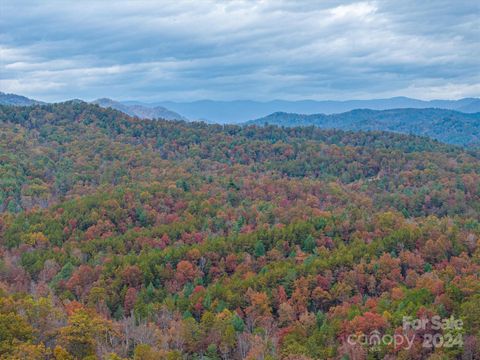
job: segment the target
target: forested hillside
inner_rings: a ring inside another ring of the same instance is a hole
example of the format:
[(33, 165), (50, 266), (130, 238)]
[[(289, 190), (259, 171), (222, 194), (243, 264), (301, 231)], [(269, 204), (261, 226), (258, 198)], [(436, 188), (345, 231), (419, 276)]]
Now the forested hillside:
[(267, 124), (290, 127), (295, 126), (316, 126), (322, 128), (361, 131), (389, 131), (430, 137), (447, 143), (469, 147), (480, 147), (480, 113), (465, 113), (457, 111), (442, 109), (410, 109), (391, 109), (382, 111), (365, 109), (358, 109), (343, 113), (326, 115), (322, 114), (305, 115), (292, 113), (277, 112), (260, 119), (250, 121), (246, 123), (260, 125)]
[[(0, 358), (9, 359), (429, 359), (475, 359), (480, 357), (480, 153), (422, 137), (382, 132), (356, 132), (305, 127), (241, 126), (134, 119), (118, 111), (80, 102), (27, 107), (0, 106)], [(413, 342), (410, 348), (381, 344), (375, 347), (348, 343), (349, 334), (401, 334), (404, 316), (417, 318), (437, 316), (464, 320), (459, 334), (446, 329), (441, 334), (463, 338), (456, 346), (424, 347), (423, 339), (432, 329), (408, 330)]]

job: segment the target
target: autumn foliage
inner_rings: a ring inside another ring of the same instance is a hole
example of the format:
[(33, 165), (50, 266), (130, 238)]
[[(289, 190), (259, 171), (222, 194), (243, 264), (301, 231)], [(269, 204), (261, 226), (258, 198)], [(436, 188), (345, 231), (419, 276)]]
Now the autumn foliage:
[[(134, 119), (115, 111), (75, 102), (25, 108), (0, 106), (0, 359), (449, 359), (480, 359), (480, 152), (451, 146), (425, 138), (381, 132), (346, 132), (311, 128), (245, 127)], [(419, 342), (410, 350), (389, 346), (371, 347), (349, 345), (345, 340), (348, 334), (377, 332), (391, 335), (402, 330), (402, 317), (434, 317), (463, 319), (463, 346), (424, 349)]]

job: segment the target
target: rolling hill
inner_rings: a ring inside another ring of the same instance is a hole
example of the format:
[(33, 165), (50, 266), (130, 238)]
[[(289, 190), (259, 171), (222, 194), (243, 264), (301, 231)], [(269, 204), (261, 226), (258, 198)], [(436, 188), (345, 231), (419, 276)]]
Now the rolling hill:
[(480, 113), (468, 114), (452, 110), (438, 109), (395, 109), (379, 111), (366, 109), (358, 109), (340, 114), (320, 114), (306, 115), (290, 113), (277, 112), (262, 118), (250, 121), (246, 123), (259, 125), (268, 124), (291, 127), (298, 126), (314, 126), (322, 128), (331, 128), (356, 131), (361, 130), (378, 130), (425, 136), (447, 143), (464, 146), (480, 146)]
[(9, 94), (1, 92), (0, 93), (0, 105), (26, 106), (38, 104), (46, 104), (43, 102), (39, 101), (28, 98), (24, 96), (13, 94)]

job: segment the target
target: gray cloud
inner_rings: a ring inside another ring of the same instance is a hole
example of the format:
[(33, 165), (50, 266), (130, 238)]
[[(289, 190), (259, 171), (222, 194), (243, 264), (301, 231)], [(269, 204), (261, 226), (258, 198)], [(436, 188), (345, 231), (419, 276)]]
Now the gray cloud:
[(385, 97), (402, 95), (426, 99), (437, 98), (455, 98), (480, 95), (479, 3), (470, 1), (359, 1), (355, 2), (335, 1), (162, 1), (45, 1), (3, 0), (0, 5), (0, 87), (2, 91), (18, 93), (44, 100), (61, 100), (75, 97), (89, 99), (105, 96), (121, 99), (158, 100), (235, 99), (339, 99)]

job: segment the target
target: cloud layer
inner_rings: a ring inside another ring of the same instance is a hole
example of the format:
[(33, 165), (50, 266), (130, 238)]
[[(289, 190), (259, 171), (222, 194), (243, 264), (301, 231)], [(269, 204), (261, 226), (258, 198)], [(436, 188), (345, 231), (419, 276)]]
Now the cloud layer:
[(440, 98), (456, 98), (480, 95), (480, 2), (466, 0), (345, 2), (341, 1), (166, 1), (43, 1), (5, 0), (0, 3), (0, 89), (49, 101), (77, 98), (90, 99), (106, 96), (118, 99), (135, 99), (147, 101), (166, 100), (186, 101), (209, 98), (222, 100), (241, 99), (269, 100), (274, 99), (341, 99), (386, 97), (402, 95), (425, 99)]

